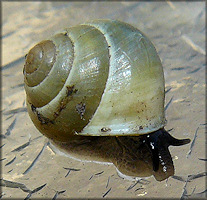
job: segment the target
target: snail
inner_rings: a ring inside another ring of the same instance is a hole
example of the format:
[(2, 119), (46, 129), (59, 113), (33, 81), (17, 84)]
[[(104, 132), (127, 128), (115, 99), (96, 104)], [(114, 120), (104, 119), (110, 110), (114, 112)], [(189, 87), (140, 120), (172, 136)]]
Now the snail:
[[(26, 56), (25, 64), (23, 69), (28, 113), (34, 124), (41, 133), (49, 138), (51, 142), (68, 152), (75, 155), (97, 158), (97, 160), (106, 160), (114, 163), (119, 171), (131, 176), (143, 174), (136, 171), (136, 165), (140, 169), (136, 155), (144, 149), (142, 153), (144, 158), (144, 151), (151, 157), (145, 161), (154, 172), (161, 170), (162, 176), (156, 180), (162, 180), (173, 174), (172, 160), (168, 149), (169, 145), (177, 146), (189, 143), (190, 139), (177, 139), (171, 136), (164, 128), (166, 121), (164, 111), (165, 88), (163, 68), (159, 57), (153, 44), (141, 31), (126, 23), (115, 20), (96, 20), (69, 28), (34, 46)], [(143, 172), (144, 176), (149, 174)], [(132, 162), (126, 160), (130, 158)]]

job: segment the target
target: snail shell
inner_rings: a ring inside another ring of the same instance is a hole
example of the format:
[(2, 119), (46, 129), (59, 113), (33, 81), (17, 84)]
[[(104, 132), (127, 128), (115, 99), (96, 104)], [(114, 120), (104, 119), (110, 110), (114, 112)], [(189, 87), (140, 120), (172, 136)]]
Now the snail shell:
[(55, 35), (48, 39), (41, 42), (32, 48), (27, 55), (24, 70), (25, 87), (27, 99), (27, 106), (29, 114), (36, 127), (45, 135), (53, 140), (64, 141), (71, 135), (100, 136), (131, 136), (147, 134), (163, 128), (165, 124), (164, 107), (164, 76), (161, 62), (153, 45), (147, 37), (142, 32), (128, 24), (114, 20), (96, 20), (91, 22), (68, 28), (63, 32)]

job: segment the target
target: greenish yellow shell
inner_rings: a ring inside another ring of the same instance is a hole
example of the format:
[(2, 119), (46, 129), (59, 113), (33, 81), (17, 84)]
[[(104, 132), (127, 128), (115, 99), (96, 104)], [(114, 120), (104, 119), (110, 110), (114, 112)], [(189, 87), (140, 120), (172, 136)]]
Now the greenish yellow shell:
[(27, 96), (27, 105), (29, 114), (36, 127), (44, 134), (48, 137), (54, 140), (65, 141), (70, 135), (111, 136), (118, 136), (137, 135), (150, 133), (164, 127), (165, 123), (164, 108), (164, 77), (162, 64), (153, 45), (147, 37), (137, 29), (128, 24), (114, 20), (97, 20), (69, 28), (64, 32), (56, 35), (38, 44), (28, 53), (24, 69), (25, 81), (25, 88)]

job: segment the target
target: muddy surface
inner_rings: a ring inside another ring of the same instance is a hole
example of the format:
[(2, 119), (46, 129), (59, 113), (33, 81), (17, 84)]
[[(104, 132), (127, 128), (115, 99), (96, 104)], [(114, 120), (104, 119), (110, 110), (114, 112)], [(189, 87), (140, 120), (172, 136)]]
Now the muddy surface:
[[(136, 198), (204, 198), (206, 194), (205, 182), (206, 178), (206, 158), (205, 151), (206, 147), (205, 126), (205, 33), (205, 2), (165, 2), (55, 2), (2, 2), (2, 110), (1, 155), (2, 176), (1, 183), (1, 199), (16, 198), (26, 199), (44, 198), (52, 199), (69, 198)], [(175, 169), (175, 175), (159, 183), (153, 176), (141, 179), (127, 180), (120, 178), (114, 165), (89, 162), (81, 162), (68, 157), (60, 153), (55, 153), (48, 144), (48, 140), (38, 132), (32, 123), (27, 112), (25, 102), (25, 94), (23, 84), (23, 69), (25, 56), (36, 43), (66, 28), (89, 20), (102, 18), (117, 19), (134, 25), (146, 34), (154, 44), (162, 61), (165, 73), (166, 91), (166, 117), (167, 121), (166, 130), (173, 129), (169, 132), (176, 138), (190, 138), (192, 142), (187, 145), (179, 147), (170, 147), (170, 151), (173, 158)]]

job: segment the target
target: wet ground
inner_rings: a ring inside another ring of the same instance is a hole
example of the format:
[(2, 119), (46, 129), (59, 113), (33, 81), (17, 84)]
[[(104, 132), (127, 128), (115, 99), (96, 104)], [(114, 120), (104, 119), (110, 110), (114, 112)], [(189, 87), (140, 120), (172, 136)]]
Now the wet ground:
[[(39, 198), (57, 199), (64, 198), (122, 198), (138, 198), (204, 198), (206, 194), (206, 157), (205, 153), (206, 145), (205, 124), (205, 27), (205, 2), (173, 2), (167, 1), (165, 2), (74, 2), (2, 2), (2, 9), (2, 85), (2, 112), (1, 155), (2, 176), (1, 183), (1, 199), (18, 198), (28, 198), (32, 199)], [(139, 180), (125, 180), (119, 177), (113, 165), (106, 165), (90, 162), (81, 162), (56, 153), (47, 144), (47, 139), (40, 134), (29, 119), (25, 105), (25, 94), (23, 84), (23, 73), (24, 57), (28, 50), (38, 42), (65, 28), (88, 20), (101, 18), (118, 19), (134, 25), (146, 34), (154, 44), (163, 63), (166, 83), (166, 104), (167, 108), (166, 113), (167, 123), (166, 130), (172, 129), (170, 133), (177, 138), (188, 138), (192, 140), (191, 144), (179, 147), (170, 147), (170, 151), (173, 158), (175, 169), (175, 175), (164, 181), (158, 183), (153, 176)]]

